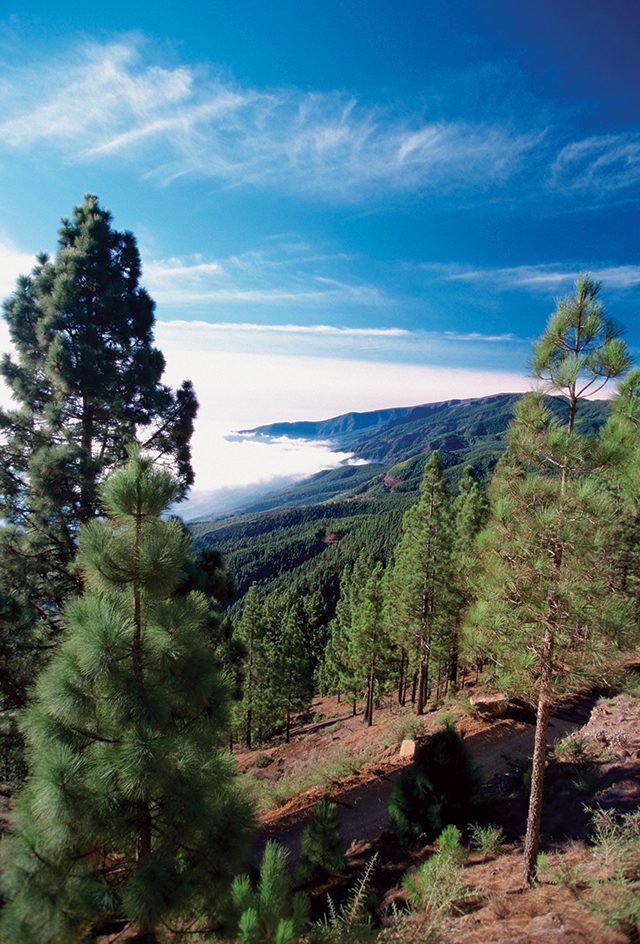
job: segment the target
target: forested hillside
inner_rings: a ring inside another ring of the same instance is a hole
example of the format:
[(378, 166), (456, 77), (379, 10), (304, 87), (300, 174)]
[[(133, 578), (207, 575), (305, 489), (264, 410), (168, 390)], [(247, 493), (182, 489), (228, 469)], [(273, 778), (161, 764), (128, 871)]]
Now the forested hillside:
[[(197, 547), (215, 546), (222, 554), (237, 584), (236, 603), (255, 581), (263, 590), (292, 588), (296, 593), (317, 594), (328, 621), (334, 615), (341, 571), (353, 564), (363, 548), (386, 565), (400, 534), (403, 512), (415, 501), (428, 453), (438, 449), (447, 485), (455, 495), (464, 467), (471, 466), (478, 481), (486, 485), (505, 446), (505, 434), (520, 395), (500, 394), (492, 397), (436, 403), (417, 407), (360, 414), (352, 413), (317, 423), (281, 423), (245, 431), (263, 437), (288, 435), (292, 438), (329, 439), (336, 449), (350, 449), (356, 459), (367, 460), (367, 465), (347, 465), (331, 471), (324, 471), (247, 508), (244, 513), (216, 521), (203, 521), (189, 525)], [(586, 436), (597, 433), (609, 414), (606, 400), (581, 401), (575, 430)], [(546, 405), (562, 421), (567, 421), (568, 401), (562, 397), (549, 398)]]

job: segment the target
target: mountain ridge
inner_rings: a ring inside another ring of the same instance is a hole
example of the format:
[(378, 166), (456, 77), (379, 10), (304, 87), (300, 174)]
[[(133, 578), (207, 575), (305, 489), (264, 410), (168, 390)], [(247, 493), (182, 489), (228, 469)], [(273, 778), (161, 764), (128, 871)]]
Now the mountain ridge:
[[(417, 488), (421, 477), (419, 457), (437, 449), (441, 454), (449, 486), (454, 489), (465, 465), (471, 464), (481, 482), (490, 475), (504, 447), (504, 437), (520, 393), (499, 393), (476, 398), (457, 398), (425, 404), (364, 412), (353, 411), (316, 422), (280, 422), (238, 431), (237, 435), (251, 435), (266, 439), (286, 438), (329, 441), (334, 451), (349, 451), (351, 459), (331, 470), (323, 470), (283, 488), (267, 489), (263, 494), (211, 519), (345, 499), (356, 494), (369, 493), (384, 481), (385, 473), (400, 480), (393, 490), (412, 491)], [(595, 433), (606, 420), (607, 400), (592, 400), (581, 403), (576, 428), (583, 433)], [(565, 422), (569, 405), (564, 397), (548, 397), (549, 409)], [(400, 476), (395, 475), (394, 468), (408, 462), (409, 469), (400, 469)], [(197, 519), (204, 522), (207, 516), (201, 515)]]
[(465, 406), (475, 403), (489, 404), (503, 397), (517, 397), (521, 394), (500, 393), (478, 398), (457, 398), (405, 407), (399, 407), (370, 411), (352, 411), (319, 421), (305, 421), (279, 422), (236, 431), (236, 435), (251, 435), (263, 438), (284, 438), (312, 440), (333, 440), (339, 445), (344, 445), (344, 438), (353, 439), (354, 435), (376, 429), (390, 429), (406, 423), (428, 418), (454, 406)]

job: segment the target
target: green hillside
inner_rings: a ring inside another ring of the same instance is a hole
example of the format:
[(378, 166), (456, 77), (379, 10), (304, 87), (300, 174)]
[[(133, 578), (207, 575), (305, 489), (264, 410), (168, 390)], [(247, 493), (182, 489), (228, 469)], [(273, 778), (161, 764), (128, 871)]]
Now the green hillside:
[[(342, 569), (354, 562), (363, 546), (376, 558), (386, 563), (399, 536), (404, 510), (413, 502), (423, 474), (426, 454), (438, 448), (449, 488), (455, 492), (464, 467), (472, 465), (478, 479), (487, 482), (505, 446), (505, 433), (519, 395), (501, 395), (362, 414), (348, 414), (315, 424), (278, 424), (249, 431), (263, 437), (289, 435), (299, 439), (304, 425), (309, 439), (325, 439), (332, 429), (334, 448), (345, 449), (347, 437), (355, 460), (367, 463), (347, 465), (321, 473), (246, 507), (243, 513), (219, 520), (190, 524), (197, 546), (214, 545), (223, 555), (237, 583), (236, 606), (254, 580), (265, 591), (288, 587), (303, 595), (316, 594), (326, 620), (333, 616)], [(580, 433), (594, 434), (607, 418), (607, 401), (581, 402), (576, 426)], [(551, 410), (563, 419), (567, 415), (567, 401), (557, 397), (548, 399)]]

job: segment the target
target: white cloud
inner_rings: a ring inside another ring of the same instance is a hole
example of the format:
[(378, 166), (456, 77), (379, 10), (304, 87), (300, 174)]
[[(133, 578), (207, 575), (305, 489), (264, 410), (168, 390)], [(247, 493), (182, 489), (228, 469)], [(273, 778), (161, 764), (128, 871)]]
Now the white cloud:
[(577, 191), (585, 191), (588, 200), (592, 195), (622, 190), (638, 185), (640, 181), (640, 134), (631, 131), (625, 133), (596, 136), (580, 141), (570, 143), (561, 150), (551, 168), (551, 182), (555, 188)]
[(477, 332), (471, 332), (465, 333), (449, 331), (444, 331), (444, 338), (461, 341), (469, 341), (490, 343), (501, 342), (508, 343), (512, 342), (521, 343), (522, 339), (517, 337), (511, 333), (506, 333), (498, 335), (487, 335)]
[(483, 369), (488, 365), (497, 370), (513, 371), (514, 365), (521, 364), (524, 371), (530, 355), (530, 340), (512, 335), (483, 335), (477, 332), (464, 333), (388, 328), (345, 328), (327, 325), (272, 325), (217, 323), (175, 320), (156, 322), (156, 336), (162, 350), (185, 351), (196, 350), (214, 359), (220, 352), (299, 356), (306, 360), (328, 358), (336, 362), (343, 361), (347, 370), (351, 362), (376, 362), (380, 364), (431, 365), (453, 365), (460, 368)]
[[(448, 264), (425, 263), (422, 267), (443, 281), (484, 283), (499, 291), (519, 289), (547, 292), (551, 290), (565, 290), (571, 287), (578, 277), (585, 272), (585, 267), (567, 267), (552, 264), (530, 265), (502, 268), (480, 268), (460, 265), (456, 263)], [(590, 274), (593, 279), (603, 281), (607, 288), (623, 290), (633, 288), (640, 284), (640, 266), (634, 265), (591, 267)]]
[(149, 260), (144, 263), (143, 279), (146, 286), (159, 305), (176, 309), (225, 303), (232, 305), (254, 304), (259, 305), (358, 305), (379, 306), (387, 303), (388, 299), (381, 290), (374, 286), (359, 282), (348, 276), (342, 279), (332, 278), (323, 273), (328, 264), (344, 262), (344, 256), (311, 255), (307, 252), (296, 252), (296, 247), (273, 245), (267, 251), (254, 251), (222, 260), (203, 261), (201, 256), (163, 260)]
[[(229, 441), (226, 437), (233, 431), (280, 421), (320, 420), (344, 413), (525, 390), (530, 386), (524, 370), (496, 369), (496, 357), (491, 358), (492, 369), (467, 368), (460, 363), (460, 341), (445, 339), (431, 349), (447, 357), (450, 366), (381, 361), (383, 353), (391, 359), (406, 350), (393, 345), (403, 343), (414, 352), (421, 333), (392, 329), (342, 329), (321, 325), (311, 326), (219, 325), (162, 321), (156, 323), (156, 339), (168, 362), (164, 380), (175, 388), (186, 378), (193, 380), (200, 406), (193, 443), (193, 456), (196, 473), (196, 494), (248, 487), (260, 482), (282, 485), (325, 468), (335, 468), (347, 455), (332, 453), (325, 444), (285, 441), (267, 444), (246, 438)], [(0, 351), (11, 350), (6, 325), (0, 320)], [(0, 406), (10, 406), (9, 391), (0, 383)], [(207, 508), (214, 497), (206, 494)]]
[(28, 275), (35, 266), (35, 257), (16, 249), (8, 240), (0, 241), (0, 298), (5, 298), (15, 290), (17, 275)]
[(480, 189), (505, 181), (520, 167), (522, 157), (541, 141), (538, 134), (519, 134), (499, 125), (426, 119), (421, 115), (395, 114), (391, 109), (366, 107), (346, 93), (305, 92), (292, 89), (258, 90), (184, 66), (167, 68), (145, 63), (135, 44), (126, 41), (103, 46), (95, 44), (74, 51), (75, 66), (65, 57), (45, 65), (26, 67), (5, 77), (5, 119), (0, 124), (0, 146), (20, 151), (48, 145), (59, 150), (66, 161), (86, 163), (116, 156), (141, 162), (146, 171), (164, 181), (186, 174), (216, 179), (226, 185), (253, 184), (328, 195), (352, 202), (371, 190)]
[(201, 331), (185, 326), (179, 329), (159, 323), (157, 336), (167, 360), (167, 381), (174, 386), (186, 378), (192, 379), (201, 405), (193, 443), (198, 492), (268, 480), (280, 474), (310, 473), (332, 466), (326, 449), (288, 442), (277, 445), (225, 440), (230, 431), (281, 421), (321, 420), (350, 411), (362, 411), (523, 390), (530, 386), (524, 372), (424, 365), (291, 354), (220, 351), (203, 345)]

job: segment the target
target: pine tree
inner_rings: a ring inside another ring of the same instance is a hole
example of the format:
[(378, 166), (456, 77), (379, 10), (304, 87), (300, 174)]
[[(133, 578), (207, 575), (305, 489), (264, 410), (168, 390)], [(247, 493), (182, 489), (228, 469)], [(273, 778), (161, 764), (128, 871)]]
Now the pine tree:
[(325, 656), (334, 674), (334, 680), (340, 690), (345, 693), (345, 701), (352, 695), (353, 714), (356, 715), (358, 695), (364, 682), (361, 664), (357, 658), (354, 662), (352, 642), (355, 615), (358, 609), (362, 592), (373, 567), (373, 561), (365, 552), (361, 552), (352, 567), (345, 567), (340, 579), (340, 594), (336, 606), (336, 616), (332, 624), (332, 630), (328, 651)]
[(406, 648), (418, 677), (417, 684), (416, 713), (420, 716), (424, 711), (434, 666), (443, 661), (450, 645), (450, 632), (459, 604), (452, 558), (454, 535), (451, 501), (444, 479), (442, 466), (437, 451), (428, 458), (420, 490), (420, 499), (405, 514), (403, 522), (403, 534), (396, 548), (390, 593), (393, 609), (391, 617), (395, 622), (397, 643)]
[(617, 395), (612, 399), (609, 420), (601, 432), (601, 439), (610, 456), (610, 465), (607, 471), (607, 478), (613, 499), (618, 505), (617, 526), (613, 580), (617, 589), (632, 601), (635, 625), (640, 629), (640, 371), (634, 368), (618, 387)]
[(487, 497), (477, 481), (472, 466), (467, 466), (464, 471), (459, 484), (459, 491), (453, 503), (455, 530), (452, 561), (455, 572), (456, 587), (459, 595), (457, 618), (453, 619), (451, 627), (449, 677), (451, 684), (456, 688), (458, 681), (459, 655), (461, 622), (465, 612), (475, 598), (478, 569), (477, 537), (488, 519), (489, 507)]
[(271, 737), (280, 726), (284, 725), (287, 742), (289, 742), (293, 715), (308, 709), (313, 693), (313, 678), (310, 665), (305, 608), (300, 600), (290, 593), (275, 592), (260, 600), (258, 588), (254, 583), (246, 596), (243, 612), (237, 624), (235, 634), (246, 650), (242, 701), (236, 712), (236, 725), (249, 748), (257, 738), (262, 741)]
[(305, 615), (301, 601), (289, 593), (276, 592), (267, 596), (264, 606), (265, 634), (264, 645), (268, 652), (264, 665), (261, 684), (270, 703), (273, 714), (273, 724), (284, 722), (286, 743), (290, 742), (292, 715), (308, 710), (313, 694), (313, 679), (309, 662), (305, 636)]
[(357, 686), (352, 674), (348, 650), (348, 637), (343, 623), (336, 617), (330, 623), (328, 627), (329, 638), (325, 648), (323, 661), (319, 671), (320, 692), (324, 695), (338, 694), (338, 700), (341, 695), (355, 690)]
[(344, 871), (346, 867), (343, 842), (339, 835), (340, 823), (337, 812), (337, 805), (327, 795), (314, 807), (312, 822), (304, 829), (302, 837), (301, 855), (296, 872), (297, 881), (304, 882), (318, 879), (330, 874), (338, 874)]
[(480, 783), (478, 772), (472, 762), (463, 738), (453, 727), (447, 726), (426, 739), (417, 749), (412, 764), (403, 769), (394, 787), (389, 804), (389, 812), (399, 839), (404, 844), (416, 841), (423, 834), (429, 843), (448, 825), (455, 825), (464, 829), (472, 818)]
[(508, 447), (491, 487), (493, 516), (485, 541), (487, 553), (486, 595), (477, 612), (490, 630), (483, 643), (504, 669), (506, 685), (518, 685), (538, 700), (530, 803), (524, 858), (524, 885), (533, 881), (540, 833), (549, 707), (556, 692), (575, 690), (592, 673), (610, 660), (615, 649), (628, 645), (630, 625), (628, 601), (616, 592), (612, 577), (619, 509), (604, 485), (611, 452), (575, 433), (574, 424), (579, 398), (626, 370), (630, 361), (616, 325), (605, 319), (602, 307), (594, 301), (601, 287), (584, 276), (577, 281), (575, 295), (560, 302), (534, 351), (533, 368), (548, 389), (566, 392), (569, 402), (569, 421), (565, 427), (550, 414), (541, 391), (523, 396), (509, 430)]
[(577, 278), (574, 288), (574, 293), (556, 301), (556, 312), (551, 315), (546, 328), (534, 348), (532, 367), (534, 374), (542, 381), (545, 392), (562, 393), (567, 397), (569, 408), (568, 433), (573, 431), (578, 402), (583, 397), (592, 396), (603, 388), (609, 380), (618, 377), (631, 366), (631, 358), (621, 337), (623, 329), (616, 321), (605, 316), (605, 308), (598, 298), (603, 283), (592, 281), (588, 273)]
[(179, 594), (191, 543), (180, 522), (160, 517), (181, 490), (166, 470), (153, 470), (150, 460), (134, 456), (128, 465), (108, 478), (101, 496), (108, 519), (90, 521), (80, 528), (79, 563), (86, 589), (64, 609), (65, 631), (55, 654), (39, 678), (23, 723), (32, 774), (17, 801), (15, 823), (3, 844), (3, 893), (9, 901), (2, 912), (2, 939), (35, 944), (72, 942), (110, 917), (123, 916), (137, 928), (140, 941), (153, 942), (158, 924), (216, 914), (218, 899), (244, 861), (252, 815), (247, 801), (234, 783), (235, 770), (230, 755), (218, 749), (227, 738), (230, 693), (209, 640), (210, 605), (201, 593)]
[(263, 621), (263, 605), (260, 600), (257, 584), (253, 583), (247, 593), (242, 614), (235, 628), (235, 634), (245, 647), (246, 657), (244, 666), (243, 691), (242, 699), (235, 712), (237, 721), (236, 727), (240, 728), (246, 746), (251, 749), (257, 722), (261, 670), (263, 661), (261, 643), (264, 632)]
[(76, 551), (78, 527), (98, 514), (97, 490), (106, 473), (126, 458), (126, 446), (137, 439), (171, 465), (181, 485), (178, 496), (193, 482), (189, 446), (197, 404), (190, 381), (174, 393), (161, 382), (165, 358), (153, 345), (154, 302), (139, 284), (141, 265), (134, 235), (112, 230), (110, 213), (99, 206), (96, 196), (87, 195), (83, 204), (75, 208), (72, 219), (63, 219), (55, 261), (41, 254), (31, 275), (18, 280), (16, 291), (4, 304), (4, 314), (16, 354), (2, 358), (0, 372), (18, 406), (0, 414), (0, 516), (7, 522), (1, 533), (0, 552), (5, 592), (20, 593), (20, 598), (49, 625), (56, 622), (57, 611), (68, 594), (79, 587), (72, 566)]

